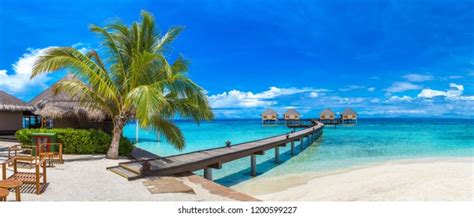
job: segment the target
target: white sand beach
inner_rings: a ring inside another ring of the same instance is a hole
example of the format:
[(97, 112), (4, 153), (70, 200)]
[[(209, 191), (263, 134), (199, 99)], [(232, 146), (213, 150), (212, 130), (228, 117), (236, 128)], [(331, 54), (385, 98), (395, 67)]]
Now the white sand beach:
[(233, 187), (234, 189), (266, 201), (453, 201), (474, 201), (474, 158), (440, 158), (438, 159), (420, 159), (393, 161), (380, 164), (319, 173), (311, 173), (299, 174), (276, 177), (263, 177), (250, 180)]
[[(107, 167), (116, 165), (121, 161), (104, 159), (102, 156), (93, 156), (97, 159), (92, 159), (72, 161), (68, 161), (63, 164), (59, 164), (52, 168), (47, 168), (47, 177), (49, 185), (43, 193), (39, 195), (28, 193), (22, 193), (22, 200), (25, 201), (204, 201), (226, 201), (231, 199), (214, 194), (200, 185), (192, 182), (185, 177), (178, 179), (194, 190), (195, 194), (187, 193), (176, 193), (154, 194), (150, 193), (143, 183), (145, 179), (130, 181), (116, 174), (106, 170)], [(10, 193), (8, 200), (15, 200), (14, 193)]]
[[(118, 165), (119, 162), (127, 161), (127, 159), (117, 160), (111, 160), (107, 159), (102, 155), (65, 155), (65, 164), (57, 164), (52, 168), (47, 167), (47, 181), (49, 184), (43, 193), (39, 195), (31, 193), (21, 193), (22, 201), (221, 201), (244, 200), (254, 200), (256, 199), (224, 187), (194, 175), (179, 177), (169, 177), (178, 180), (195, 193), (162, 193), (154, 194), (150, 192), (144, 184), (150, 178), (147, 178), (130, 181), (110, 171), (106, 170), (107, 167)], [(0, 142), (0, 164), (6, 159), (8, 147), (18, 143)], [(12, 191), (7, 199), (10, 201), (15, 201), (15, 195)], [(12, 169), (10, 166), (7, 171), (7, 175), (12, 175)]]

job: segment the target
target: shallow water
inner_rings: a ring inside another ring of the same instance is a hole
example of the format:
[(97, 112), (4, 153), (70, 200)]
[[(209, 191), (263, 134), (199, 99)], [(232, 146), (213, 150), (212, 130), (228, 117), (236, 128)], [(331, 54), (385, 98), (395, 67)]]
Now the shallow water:
[[(360, 119), (356, 126), (326, 126), (321, 138), (306, 148), (303, 152), (299, 153), (299, 149), (297, 145), (297, 156), (290, 158), (289, 147), (281, 148), (280, 164), (273, 163), (274, 150), (268, 150), (264, 156), (257, 156), (257, 170), (260, 174), (268, 177), (286, 174), (344, 168), (369, 163), (381, 162), (386, 160), (425, 157), (450, 157), (454, 156), (469, 157), (474, 156), (474, 120), (438, 119)], [(198, 126), (190, 122), (176, 122), (182, 130), (186, 139), (186, 147), (180, 151), (171, 146), (165, 141), (158, 142), (157, 135), (153, 132), (139, 130), (140, 141), (138, 146), (161, 156), (165, 156), (205, 149), (225, 146), (225, 142), (228, 140), (235, 144), (286, 133), (290, 131), (286, 126), (262, 126), (260, 120), (218, 120), (211, 122), (202, 123)], [(227, 186), (235, 185), (249, 178), (250, 158), (244, 158), (223, 165), (222, 169), (213, 171), (213, 176), (217, 182)], [(124, 135), (135, 141), (135, 124), (131, 123), (125, 128)]]

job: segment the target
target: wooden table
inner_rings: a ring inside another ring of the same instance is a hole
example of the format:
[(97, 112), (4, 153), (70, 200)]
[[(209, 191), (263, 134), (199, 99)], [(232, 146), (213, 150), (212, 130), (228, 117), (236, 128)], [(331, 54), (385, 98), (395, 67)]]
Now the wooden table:
[(15, 188), (16, 197), (16, 201), (21, 201), (20, 188), (21, 187), (23, 183), (21, 180), (11, 179), (9, 180), (4, 180), (0, 181), (0, 188), (7, 189)]
[(9, 191), (5, 189), (1, 188), (0, 189), (0, 201), (6, 201), (8, 194), (9, 196)]

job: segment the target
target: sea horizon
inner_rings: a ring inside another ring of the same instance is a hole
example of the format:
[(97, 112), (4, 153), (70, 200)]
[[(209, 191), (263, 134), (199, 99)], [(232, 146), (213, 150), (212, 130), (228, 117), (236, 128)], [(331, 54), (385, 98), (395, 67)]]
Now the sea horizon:
[[(394, 119), (402, 119), (425, 120), (429, 119), (436, 120), (474, 120), (474, 116), (472, 117), (440, 117), (436, 116), (438, 117), (358, 117), (358, 120), (373, 119), (382, 119), (380, 120), (387, 119), (387, 120)], [(220, 121), (225, 121), (246, 120), (254, 120), (261, 121), (261, 117), (256, 117), (254, 118), (217, 118), (210, 120), (208, 120), (200, 121), (200, 123), (205, 122)], [(194, 121), (195, 120), (187, 119), (172, 119), (172, 121), (179, 122), (191, 122), (195, 123)], [(301, 119), (318, 119), (317, 117), (315, 118), (307, 118), (302, 116)], [(131, 123), (135, 122), (135, 120), (132, 120), (128, 122)], [(196, 123), (198, 126), (199, 123)], [(279, 118), (282, 119), (284, 118)]]

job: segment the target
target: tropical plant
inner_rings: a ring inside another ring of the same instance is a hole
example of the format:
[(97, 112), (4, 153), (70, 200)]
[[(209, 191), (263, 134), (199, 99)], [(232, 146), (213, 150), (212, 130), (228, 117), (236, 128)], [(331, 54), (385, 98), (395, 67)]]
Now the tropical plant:
[[(22, 144), (27, 145), (32, 145), (32, 134), (37, 133), (56, 133), (57, 141), (63, 144), (63, 154), (106, 154), (112, 139), (112, 135), (96, 129), (82, 129), (60, 128), (55, 128), (51, 129), (47, 128), (26, 128), (16, 131), (15, 135), (17, 140)], [(119, 156), (129, 156), (132, 152), (135, 146), (128, 139), (122, 138), (120, 141)]]
[(140, 22), (136, 22), (128, 26), (118, 20), (104, 27), (91, 25), (89, 29), (103, 37), (102, 45), (104, 51), (105, 60), (93, 49), (85, 55), (73, 47), (58, 47), (49, 49), (36, 60), (33, 68), (32, 77), (44, 73), (61, 70), (71, 71), (78, 79), (58, 82), (54, 87), (55, 92), (65, 91), (72, 97), (76, 97), (87, 109), (105, 111), (113, 121), (113, 137), (106, 157), (113, 159), (118, 158), (119, 143), (124, 127), (129, 120), (136, 118), (141, 128), (154, 130), (163, 135), (174, 146), (179, 149), (184, 148), (185, 142), (182, 132), (171, 120), (176, 117), (191, 119), (198, 123), (202, 120), (209, 120), (214, 117), (203, 89), (187, 77), (188, 61), (179, 55), (171, 65), (166, 56), (169, 52), (169, 47), (183, 29), (179, 27), (173, 27), (163, 35), (158, 33), (153, 16), (148, 12), (142, 10)]

